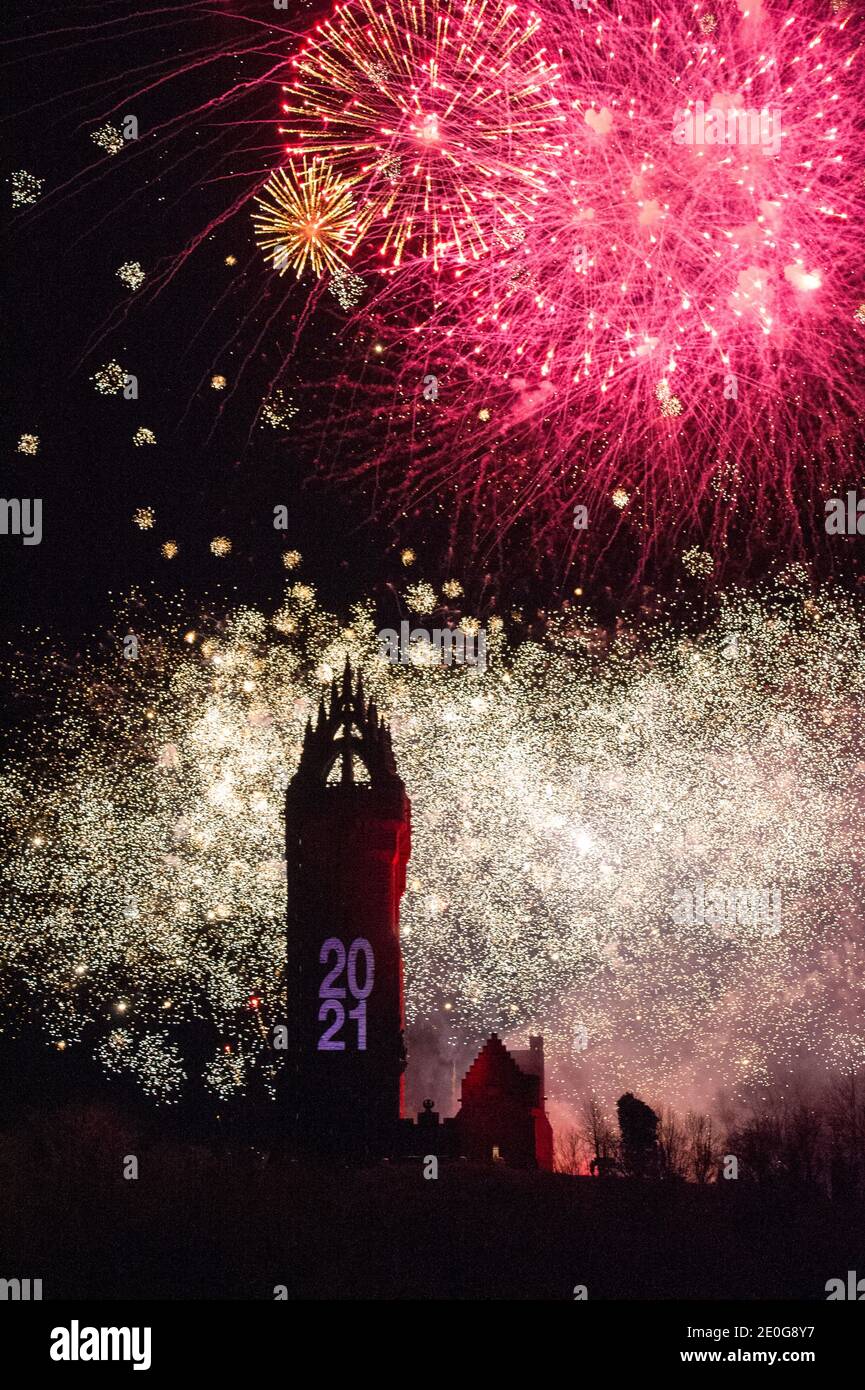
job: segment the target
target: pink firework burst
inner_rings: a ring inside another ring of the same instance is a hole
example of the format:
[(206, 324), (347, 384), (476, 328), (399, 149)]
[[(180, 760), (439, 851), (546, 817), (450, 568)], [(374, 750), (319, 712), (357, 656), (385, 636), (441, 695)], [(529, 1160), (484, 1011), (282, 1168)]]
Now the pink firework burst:
[[(394, 483), (399, 500), (435, 491), (485, 507), (496, 531), (523, 516), (546, 546), (553, 521), (575, 556), (605, 545), (618, 530), (633, 535), (640, 563), (685, 535), (698, 535), (714, 554), (719, 573), (727, 544), (764, 537), (771, 549), (795, 550), (823, 518), (822, 498), (855, 474), (853, 457), (863, 416), (863, 123), (860, 44), (855, 14), (823, 3), (646, 4), (580, 6), (550, 1), (543, 6), (544, 37), (559, 51), (561, 74), (556, 147), (540, 141), (534, 167), (544, 167), (543, 186), (521, 218), (497, 229), (485, 254), (432, 275), (429, 267), (409, 260), (366, 307), (388, 351), (358, 405), (356, 432), (368, 430), (370, 402), (387, 427), (370, 465)], [(586, 507), (586, 535), (569, 523), (579, 506)]]
[[(268, 358), (260, 399), (282, 384), (310, 397), (310, 452), (333, 477), (374, 479), (377, 516), (413, 508), (445, 511), (462, 541), (468, 532), (480, 555), (508, 529), (561, 569), (592, 567), (609, 547), (613, 565), (640, 574), (654, 555), (700, 551), (699, 573), (750, 572), (768, 555), (798, 558), (825, 546), (824, 501), (858, 483), (865, 394), (865, 281), (861, 249), (865, 165), (860, 6), (838, 0), (463, 0), (347, 0), (301, 38), (304, 13), (283, 24), (195, 3), (166, 12), (166, 25), (194, 17), (202, 38), (177, 37), (178, 56), (139, 71), (131, 61), (119, 67), (98, 107), (99, 128), (140, 107), (148, 134), (120, 156), (107, 154), (40, 204), (36, 216), (96, 187), (113, 167), (139, 170), (142, 202), (158, 177), (170, 177), (176, 193), (158, 208), (167, 250), (138, 294), (124, 298), (90, 346), (168, 289), (223, 229), (248, 216), (267, 181), (308, 163), (344, 191), (347, 220), (336, 276), (309, 260), (300, 285), (266, 275), (259, 252), (250, 253), (213, 307), (232, 309), (226, 333), (243, 342), (222, 407), (253, 417), (249, 381)], [(211, 210), (207, 224), (185, 191), (191, 171)], [(324, 364), (335, 338), (332, 318), (343, 326), (339, 374)], [(115, 27), (106, 20), (85, 31), (101, 45)], [(57, 90), (58, 109), (75, 97)]]

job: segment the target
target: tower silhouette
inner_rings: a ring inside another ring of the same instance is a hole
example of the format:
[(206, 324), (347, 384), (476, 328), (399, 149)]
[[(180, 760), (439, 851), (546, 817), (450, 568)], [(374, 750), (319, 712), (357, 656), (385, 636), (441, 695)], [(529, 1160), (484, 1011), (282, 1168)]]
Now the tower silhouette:
[(300, 761), (286, 797), (286, 856), (288, 891), (287, 987), (289, 1018), (289, 1045), (286, 1104), (296, 1145), (305, 1151), (357, 1158), (395, 1152), (403, 1106), (403, 1075), (405, 1067), (403, 978), (399, 934), (399, 907), (410, 850), (410, 803), (395, 767), (390, 734), (373, 701), (366, 702), (360, 675), (354, 688), (348, 659), (340, 686), (333, 681), (328, 708), (321, 700), (315, 725), (308, 721)]

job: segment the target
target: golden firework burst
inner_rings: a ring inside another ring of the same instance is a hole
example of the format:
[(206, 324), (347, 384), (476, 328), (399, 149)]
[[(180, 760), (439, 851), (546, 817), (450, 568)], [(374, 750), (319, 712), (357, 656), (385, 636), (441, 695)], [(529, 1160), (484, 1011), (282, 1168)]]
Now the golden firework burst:
[(138, 261), (126, 261), (117, 269), (116, 275), (128, 288), (134, 291), (138, 289), (144, 282), (146, 275), (142, 267)]
[(283, 428), (298, 412), (298, 408), (280, 387), (271, 393), (262, 403), (261, 412), (262, 421), (275, 429)]
[(682, 563), (689, 574), (696, 578), (708, 578), (714, 570), (714, 558), (710, 553), (695, 546), (690, 548), (682, 553)]
[(675, 418), (682, 414), (683, 406), (679, 398), (672, 394), (669, 383), (664, 379), (657, 384), (655, 394), (661, 408), (661, 415), (666, 418)]
[(11, 176), (12, 200), (13, 207), (18, 207), (36, 203), (44, 185), (44, 180), (35, 176), (24, 170), (18, 170), (13, 172)]
[(266, 258), (281, 275), (292, 268), (299, 279), (308, 265), (318, 277), (326, 269), (331, 272), (344, 269), (361, 231), (355, 209), (352, 188), (324, 162), (315, 159), (296, 165), (292, 162), (273, 173), (256, 199), (261, 211), (252, 214), (258, 243)]
[(91, 379), (94, 383), (97, 391), (101, 394), (106, 394), (114, 395), (123, 390), (127, 382), (127, 374), (124, 370), (116, 361), (112, 360), (99, 369)]
[(110, 155), (115, 155), (121, 152), (125, 147), (125, 140), (122, 132), (111, 123), (107, 123), (90, 133), (91, 140)]
[(405, 594), (406, 601), (413, 612), (423, 615), (433, 614), (437, 607), (437, 597), (435, 589), (427, 581), (422, 581), (407, 588)]

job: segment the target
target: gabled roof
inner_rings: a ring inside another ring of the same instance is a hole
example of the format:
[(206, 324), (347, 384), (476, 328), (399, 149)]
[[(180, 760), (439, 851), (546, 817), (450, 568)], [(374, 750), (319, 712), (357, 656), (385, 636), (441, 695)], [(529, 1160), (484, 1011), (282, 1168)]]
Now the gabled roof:
[(493, 1032), (463, 1078), (461, 1097), (463, 1105), (482, 1099), (487, 1092), (503, 1093), (530, 1105), (538, 1105), (538, 1078), (522, 1071), (497, 1035)]

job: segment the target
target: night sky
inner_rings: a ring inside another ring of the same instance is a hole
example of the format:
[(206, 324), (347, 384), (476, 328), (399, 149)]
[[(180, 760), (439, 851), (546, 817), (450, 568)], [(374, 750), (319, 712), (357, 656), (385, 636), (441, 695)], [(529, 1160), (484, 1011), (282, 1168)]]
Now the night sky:
[[(253, 425), (254, 415), (295, 326), (303, 300), (266, 270), (256, 252), (248, 209), (206, 235), (174, 280), (144, 308), (114, 276), (121, 263), (137, 259), (154, 277), (224, 209), (226, 183), (207, 181), (220, 172), (261, 168), (262, 153), (237, 153), (237, 131), (203, 119), (165, 150), (146, 133), (179, 103), (153, 94), (138, 102), (141, 135), (132, 160), (104, 155), (87, 138), (111, 103), (105, 90), (124, 92), (124, 62), (179, 65), (175, 44), (193, 27), (198, 41), (214, 43), (213, 21), (159, 26), (142, 21), (107, 61), (104, 42), (33, 40), (44, 28), (70, 27), (87, 11), (16, 5), (19, 33), (27, 42), (7, 45), (13, 86), (12, 162), (44, 178), (52, 196), (17, 212), (9, 229), (7, 303), (11, 359), (6, 378), (6, 495), (43, 498), (43, 543), (37, 547), (5, 542), (2, 622), (7, 633), (19, 625), (48, 627), (66, 638), (97, 629), (110, 615), (110, 594), (154, 583), (161, 593), (186, 592), (191, 606), (224, 595), (264, 603), (278, 596), (286, 579), (280, 551), (296, 548), (324, 598), (339, 604), (399, 577), (398, 536), (371, 518), (370, 502), (311, 482), (310, 441)], [(183, 79), (183, 105), (193, 106), (261, 61), (227, 59), (207, 78)], [(292, 375), (310, 381), (335, 350), (332, 327), (308, 330)], [(111, 358), (139, 377), (139, 400), (98, 395), (89, 377)], [(258, 92), (250, 114), (249, 146), (268, 142), (274, 112)], [(157, 518), (153, 531), (141, 532), (130, 523), (134, 510), (152, 506)], [(14, 443), (23, 432), (39, 434), (38, 456), (17, 454)], [(232, 538), (232, 556), (214, 557), (208, 543), (217, 534)], [(141, 425), (154, 430), (157, 446), (136, 448), (131, 437)], [(288, 506), (288, 531), (273, 530), (273, 507)], [(180, 553), (168, 563), (158, 551), (164, 539), (175, 538)], [(76, 110), (50, 94), (75, 88)], [(256, 348), (262, 325), (276, 311), (275, 327)], [(327, 401), (304, 405), (307, 427)], [(229, 378), (222, 394), (208, 384), (216, 372)], [(244, 172), (228, 186), (233, 195), (251, 181)], [(409, 527), (416, 550), (426, 525)]]
[[(53, 1063), (92, 1066), (166, 1104), (191, 1093), (240, 1115), (270, 1063), (270, 1028), (284, 1016), (286, 792), (317, 710), (350, 656), (392, 729), (397, 766), (411, 800), (413, 841), (400, 917), (408, 1008), (409, 1100), (451, 1110), (459, 1077), (494, 1029), (509, 1048), (544, 1034), (550, 1119), (573, 1137), (590, 1094), (610, 1108), (628, 1087), (654, 1106), (718, 1114), (731, 1135), (747, 1105), (862, 1070), (864, 870), (861, 856), (864, 528), (830, 534), (823, 508), (861, 484), (865, 289), (855, 231), (865, 213), (865, 113), (850, 96), (861, 56), (861, 12), (846, 31), (831, 0), (800, 0), (803, 24), (791, 35), (774, 0), (752, 0), (756, 15), (777, 26), (765, 69), (738, 3), (693, 6), (643, 0), (621, 7), (620, 55), (580, 43), (585, 6), (556, 0), (539, 7), (563, 72), (514, 45), (519, 101), (501, 78), (502, 123), (465, 174), (440, 176), (431, 202), (447, 212), (457, 176), (491, 218), (482, 255), (458, 255), (459, 236), (386, 267), (389, 162), (397, 226), (414, 194), (404, 169), (417, 155), (400, 71), (348, 56), (360, 106), (378, 82), (399, 115), (359, 174), (330, 138), (329, 86), (312, 60), (299, 138), (321, 141), (350, 200), (362, 292), (355, 306), (338, 303), (333, 273), (277, 276), (255, 238), (253, 200), (288, 154), (277, 132), (286, 59), (332, 0), (212, 0), (212, 4), (7, 0), (3, 44), (7, 368), (2, 376), (4, 497), (42, 499), (42, 543), (0, 535), (0, 665), (6, 684), (0, 811), (11, 830), (0, 985)], [(775, 165), (764, 150), (679, 149), (667, 127), (695, 52), (710, 53), (699, 80), (752, 89), (790, 81), (789, 133)], [(404, 621), (483, 635), (490, 661), (440, 660), (421, 644), (386, 661), (380, 632)], [(468, 148), (482, 122), (452, 50), (453, 122), (448, 150)], [(819, 84), (834, 83), (839, 140), (825, 139), (812, 29), (834, 26)], [(135, 378), (134, 399), (95, 389), (109, 363)], [(595, 239), (592, 276), (575, 264), (574, 238)], [(43, 183), (38, 197), (14, 207), (21, 170)], [(570, 95), (563, 118), (548, 91), (560, 75)], [(112, 154), (99, 130), (136, 127)], [(721, 367), (733, 364), (740, 394), (721, 395)], [(441, 399), (422, 394), (431, 368), (441, 375)], [(145, 272), (134, 289), (117, 277), (132, 262)], [(848, 1268), (847, 1245), (816, 1281)], [(440, 136), (426, 113), (419, 141)], [(521, 4), (498, 18), (523, 24)]]
[[(650, 570), (634, 579), (641, 538), (599, 533), (588, 563), (581, 556), (568, 513), (538, 541), (529, 518), (500, 539), (482, 527), (465, 478), (461, 517), (445, 493), (402, 509), (371, 476), (354, 485), (345, 476), (375, 451), (376, 424), (349, 439), (340, 426), (345, 400), (330, 385), (341, 374), (352, 383), (355, 408), (377, 383), (371, 340), (350, 329), (326, 295), (311, 303), (312, 282), (274, 276), (256, 248), (247, 199), (274, 164), (279, 81), (259, 81), (287, 49), (286, 38), (262, 26), (260, 6), (245, 0), (231, 10), (254, 25), (211, 12), (134, 10), (126, 4), (42, 8), (14, 0), (4, 53), (11, 96), (6, 127), (6, 170), (25, 169), (46, 181), (36, 204), (14, 210), (7, 236), (7, 314), (11, 361), (3, 382), (7, 399), (4, 456), (7, 495), (42, 497), (44, 542), (38, 548), (4, 542), (3, 631), (46, 626), (70, 641), (109, 622), (114, 596), (140, 585), (218, 607), (232, 597), (267, 605), (284, 587), (283, 549), (303, 553), (302, 578), (315, 584), (322, 600), (342, 608), (360, 596), (376, 595), (389, 622), (403, 616), (393, 589), (406, 579), (400, 549), (410, 545), (419, 557), (409, 577), (441, 580), (458, 573), (471, 611), (489, 614), (518, 605), (528, 620), (579, 595), (608, 624), (622, 608), (639, 609), (653, 590), (686, 590), (699, 609), (713, 587), (687, 581), (677, 560), (682, 541), (660, 535)], [(804, 559), (818, 572), (856, 582), (859, 564), (850, 546), (827, 547), (814, 522), (821, 500), (805, 487), (799, 500), (802, 535), (767, 526), (737, 551), (735, 521), (723, 560), (733, 578), (760, 578), (789, 558)], [(97, 394), (90, 377), (110, 359), (138, 377), (138, 400)], [(139, 121), (139, 138), (115, 157), (92, 144), (92, 131), (131, 113)], [(282, 431), (255, 424), (261, 401), (278, 384), (298, 404), (298, 416)], [(134, 295), (116, 279), (116, 269), (129, 260), (141, 262), (148, 279)], [(213, 96), (252, 78), (258, 83), (226, 113)], [(303, 4), (277, 18), (299, 33), (309, 27), (314, 7)], [(41, 439), (35, 458), (16, 453), (16, 440), (25, 431)], [(155, 527), (143, 533), (130, 520), (140, 506), (155, 509)], [(228, 535), (234, 551), (222, 559), (209, 553), (211, 538)], [(131, 436), (142, 426), (155, 431), (157, 446), (134, 447)], [(273, 530), (273, 507), (289, 507), (288, 531)], [(158, 548), (175, 539), (180, 553), (167, 562)], [(217, 372), (228, 380), (222, 393), (209, 386)], [(196, 67), (200, 54), (222, 55)]]

